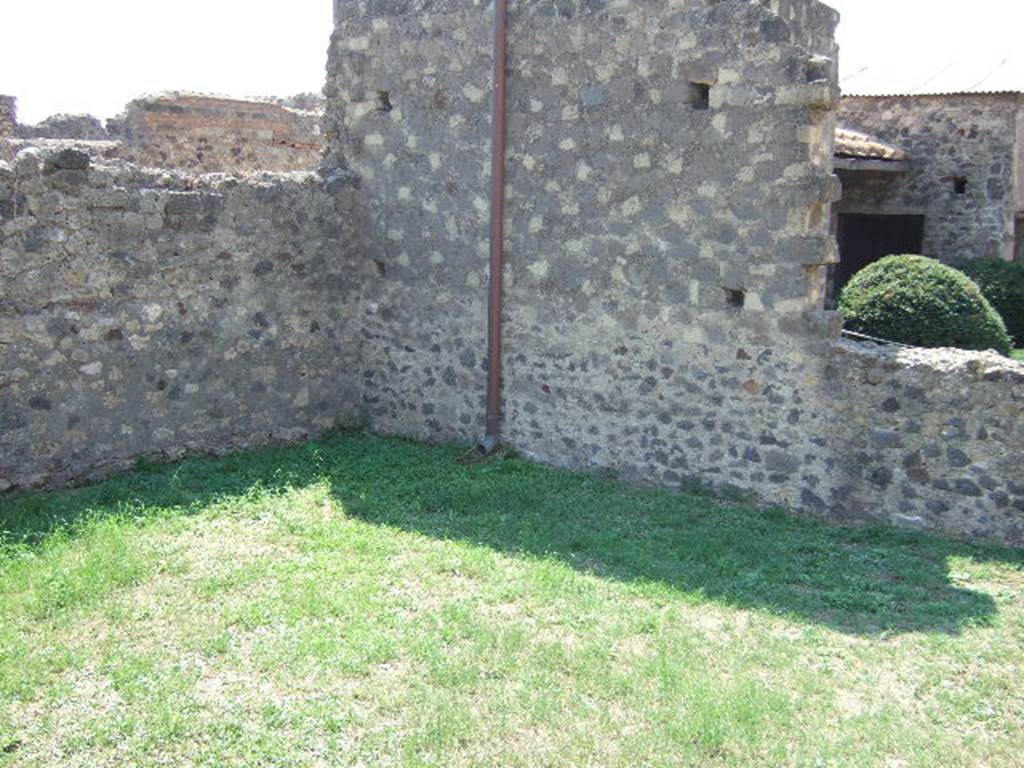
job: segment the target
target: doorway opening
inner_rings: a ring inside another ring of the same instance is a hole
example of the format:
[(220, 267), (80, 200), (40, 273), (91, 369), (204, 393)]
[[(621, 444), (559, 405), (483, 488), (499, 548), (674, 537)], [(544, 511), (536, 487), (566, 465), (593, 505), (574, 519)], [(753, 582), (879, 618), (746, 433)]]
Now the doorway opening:
[(920, 254), (922, 250), (925, 217), (921, 215), (898, 215), (854, 214), (838, 214), (837, 233), (840, 261), (833, 269), (828, 299), (830, 305), (834, 307), (842, 289), (857, 272), (887, 255), (902, 254)]

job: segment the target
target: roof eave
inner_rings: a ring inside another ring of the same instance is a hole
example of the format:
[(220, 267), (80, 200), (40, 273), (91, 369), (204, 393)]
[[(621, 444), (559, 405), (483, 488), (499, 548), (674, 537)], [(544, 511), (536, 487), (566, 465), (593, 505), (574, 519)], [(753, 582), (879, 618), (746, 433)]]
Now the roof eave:
[(906, 173), (911, 166), (907, 160), (892, 160), (845, 157), (834, 157), (833, 170), (884, 172), (882, 173)]

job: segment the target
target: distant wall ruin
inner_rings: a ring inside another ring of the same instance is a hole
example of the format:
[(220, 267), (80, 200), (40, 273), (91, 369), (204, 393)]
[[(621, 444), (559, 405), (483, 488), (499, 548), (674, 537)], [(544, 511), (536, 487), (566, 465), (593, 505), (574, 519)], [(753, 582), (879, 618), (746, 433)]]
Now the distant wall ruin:
[(288, 108), (279, 104), (195, 95), (168, 95), (155, 98), (141, 99), (130, 103), (121, 122), (122, 137), (132, 159), (147, 166), (176, 168), (196, 172), (229, 172), (271, 170), (280, 172), (316, 169), (324, 149), (320, 133), (321, 114)]
[(87, 115), (58, 114), (49, 117), (34, 126), (19, 126), (19, 135), (23, 138), (30, 139), (34, 138), (47, 139), (66, 139), (90, 141), (103, 141), (111, 138), (103, 122), (95, 116)]
[[(54, 141), (108, 142), (109, 146), (86, 148), (94, 153), (101, 150), (106, 158), (118, 157), (147, 167), (168, 168), (196, 173), (227, 173), (312, 171), (319, 167), (324, 148), (321, 132), (322, 109), (315, 95), (305, 94), (289, 99), (256, 101), (194, 94), (172, 93), (140, 98), (131, 102), (123, 114), (104, 123), (92, 115), (55, 115), (33, 126), (19, 125), (15, 118), (14, 97), (1, 97), (0, 106), (0, 139), (8, 140), (0, 148), (0, 157), (10, 160), (24, 147)], [(298, 104), (305, 108), (294, 108), (289, 104)]]

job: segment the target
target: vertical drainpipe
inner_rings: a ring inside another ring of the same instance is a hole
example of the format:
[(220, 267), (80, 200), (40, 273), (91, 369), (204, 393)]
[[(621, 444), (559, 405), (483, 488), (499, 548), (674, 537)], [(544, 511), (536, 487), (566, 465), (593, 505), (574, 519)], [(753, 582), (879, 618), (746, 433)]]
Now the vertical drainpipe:
[(480, 447), (488, 453), (499, 446), (501, 431), (502, 339), (503, 335), (502, 316), (504, 256), (506, 149), (507, 141), (507, 42), (508, 0), (495, 0), (493, 102), (492, 125), (490, 223), (490, 272), (488, 296), (488, 371), (485, 438)]

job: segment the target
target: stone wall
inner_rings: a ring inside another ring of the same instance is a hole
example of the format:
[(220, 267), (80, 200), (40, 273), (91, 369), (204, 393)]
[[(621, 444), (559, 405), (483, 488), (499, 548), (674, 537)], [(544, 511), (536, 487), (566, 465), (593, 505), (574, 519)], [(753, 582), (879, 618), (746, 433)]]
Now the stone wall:
[[(672, 487), (696, 482), (757, 493), (773, 502), (847, 521), (874, 520), (1021, 542), (1020, 405), (1014, 386), (1024, 367), (1000, 359), (924, 365), (915, 357), (838, 343), (838, 318), (822, 311), (824, 267), (836, 257), (828, 234), (828, 205), (838, 194), (830, 169), (835, 81), (832, 13), (818, 3), (720, 4), (650, 2), (613, 5), (536, 3), (512, 7), (510, 23), (508, 238), (505, 302), (504, 440), (541, 461), (574, 468), (607, 470)], [(357, 172), (370, 209), (368, 245), (378, 273), (367, 289), (368, 308), (362, 359), (367, 420), (375, 430), (430, 439), (478, 439), (484, 426), (491, 13), (487, 9), (451, 0), (441, 4), (338, 3), (327, 83), (329, 162)], [(975, 409), (958, 427), (949, 414)], [(913, 381), (921, 379), (932, 393), (921, 399)]]
[[(33, 126), (16, 123), (15, 98), (0, 96), (0, 159), (9, 159), (23, 147), (35, 144), (45, 148), (50, 141), (110, 142), (102, 151), (106, 157), (118, 157), (146, 167), (168, 168), (196, 173), (225, 173), (313, 171), (319, 169), (324, 148), (320, 125), (323, 117), (322, 97), (315, 94), (299, 94), (289, 98), (246, 100), (194, 94), (171, 93), (137, 99), (129, 104), (123, 114), (104, 122), (91, 115), (54, 115)], [(86, 150), (97, 152), (98, 146)]]
[(994, 538), (1017, 544), (1024, 544), (1024, 365), (992, 353), (885, 347), (844, 342), (833, 349), (826, 379), (828, 399), (818, 407), (829, 406), (833, 414), (824, 444), (831, 465), (827, 493), (809, 489), (803, 506), (840, 519), (881, 520), (912, 527), (935, 529), (966, 536)]
[(103, 122), (95, 116), (86, 114), (57, 114), (49, 117), (34, 126), (20, 126), (18, 133), (22, 138), (59, 139), (67, 139), (93, 141), (102, 141), (110, 138)]
[[(544, 461), (576, 467), (616, 468), (628, 475), (671, 484), (698, 477), (799, 503), (803, 473), (824, 473), (810, 438), (822, 415), (801, 407), (802, 393), (820, 379), (834, 320), (821, 310), (825, 262), (834, 257), (827, 210), (838, 189), (830, 170), (836, 88), (832, 36), (836, 15), (814, 2), (786, 3), (789, 15), (819, 25), (812, 30), (754, 3), (645, 2), (628, 4), (538, 3), (513, 5), (510, 18), (509, 157), (506, 311), (505, 434), (516, 447)], [(327, 122), (333, 162), (346, 162), (360, 176), (371, 213), (370, 247), (381, 274), (368, 291), (377, 309), (369, 321), (364, 359), (368, 417), (374, 429), (431, 439), (474, 439), (481, 435), (486, 361), (485, 328), (492, 13), (487, 7), (452, 0), (428, 4), (339, 3), (329, 67)]]
[(0, 95), (0, 139), (5, 138), (17, 136), (16, 98), (11, 96)]
[(119, 141), (90, 141), (67, 139), (22, 138), (0, 139), (0, 160), (12, 165), (20, 153), (26, 149), (33, 149), (43, 152), (59, 151), (65, 149), (77, 149), (84, 152), (95, 160), (104, 160), (108, 161), (123, 159), (123, 148)]
[(132, 101), (115, 124), (125, 144), (125, 156), (143, 165), (174, 168), (198, 172), (290, 171), (314, 170), (319, 166), (323, 148), (320, 132), (321, 113), (296, 110), (274, 103), (185, 94), (169, 94)]
[(82, 150), (22, 150), (13, 168), (0, 161), (0, 489), (57, 483), (125, 466), (138, 456), (214, 451), (276, 439), (290, 439), (356, 420), (360, 406), (355, 322), (361, 257), (359, 207), (351, 189), (340, 188), (329, 195), (315, 175), (255, 176), (243, 181), (144, 171), (116, 161), (96, 165)]
[[(1024, 97), (1019, 94), (962, 94), (935, 96), (845, 97), (841, 102), (839, 119), (910, 150), (910, 170), (904, 174), (886, 173), (840, 172), (843, 184), (843, 199), (836, 207), (836, 213), (909, 214), (925, 216), (924, 254), (948, 261), (985, 256), (1013, 257), (1015, 213), (1021, 208), (1023, 189), (1017, 185), (1024, 144), (1018, 140)], [(954, 186), (957, 179), (965, 180), (966, 186), (959, 195)]]
[(1015, 209), (1016, 213), (1014, 225), (1015, 243), (1014, 260), (1024, 262), (1024, 96), (1022, 96), (1019, 105), (1017, 120), (1017, 128), (1016, 141), (1017, 151), (1015, 157), (1016, 201)]
[[(1024, 544), (1023, 365), (986, 354), (866, 347), (839, 340), (839, 318), (822, 310), (825, 268), (837, 251), (827, 229), (839, 183), (830, 172), (836, 91), (834, 13), (813, 1), (564, 3), (539, 0), (513, 5), (510, 34), (508, 232), (505, 295), (504, 441), (540, 461), (678, 487), (696, 483), (757, 494), (767, 501), (843, 521), (879, 521)], [(0, 164), (0, 487), (56, 483), (125, 465), (138, 456), (224, 449), (355, 423), (420, 439), (477, 441), (484, 413), (492, 10), (463, 0), (339, 2), (329, 64), (328, 156), (323, 178), (307, 174), (228, 178), (144, 170), (115, 159), (90, 159), (85, 146), (21, 150), (13, 166)]]

